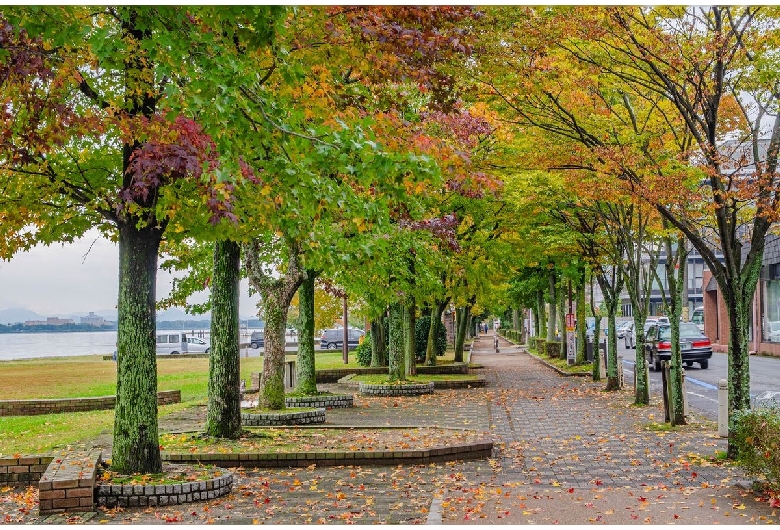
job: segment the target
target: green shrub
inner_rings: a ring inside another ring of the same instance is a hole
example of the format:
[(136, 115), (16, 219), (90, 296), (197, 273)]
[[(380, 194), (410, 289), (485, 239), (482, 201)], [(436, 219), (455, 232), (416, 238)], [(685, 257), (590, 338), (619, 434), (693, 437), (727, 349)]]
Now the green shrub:
[(780, 489), (780, 408), (762, 408), (751, 410), (736, 411), (733, 418), (734, 426), (733, 439), (737, 452), (737, 460), (749, 475), (763, 475), (772, 489)]
[(371, 337), (370, 331), (367, 331), (365, 335), (362, 343), (358, 345), (355, 351), (356, 358), (359, 365), (364, 366), (370, 366), (372, 358), (372, 354)]
[(545, 347), (545, 352), (548, 357), (552, 358), (556, 358), (560, 357), (561, 351), (561, 342), (546, 342)]
[[(418, 362), (424, 361), (426, 352), (428, 336), (430, 327), (431, 320), (431, 316), (421, 316), (415, 320), (415, 354)], [(435, 352), (437, 356), (442, 356), (446, 351), (447, 343), (446, 330), (443, 324), (439, 323), (437, 327), (437, 334), (435, 344)]]
[(536, 348), (536, 352), (539, 354), (545, 354), (546, 352), (546, 340), (545, 338), (537, 337), (535, 342)]

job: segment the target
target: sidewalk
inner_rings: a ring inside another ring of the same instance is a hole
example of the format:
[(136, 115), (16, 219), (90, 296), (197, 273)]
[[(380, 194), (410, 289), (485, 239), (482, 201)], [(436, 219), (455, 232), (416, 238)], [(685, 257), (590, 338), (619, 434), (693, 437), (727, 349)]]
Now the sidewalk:
[[(81, 519), (91, 523), (159, 524), (167, 521), (200, 524), (208, 522), (282, 524), (324, 523), (481, 524), (618, 524), (649, 523), (720, 524), (779, 523), (777, 514), (754, 494), (734, 485), (744, 478), (737, 469), (712, 465), (707, 458), (726, 448), (726, 441), (715, 436), (715, 424), (699, 422), (673, 433), (649, 431), (644, 427), (653, 422), (664, 423), (659, 405), (633, 408), (630, 390), (606, 394), (601, 384), (582, 377), (563, 377), (500, 337), (499, 354), (495, 352), (492, 332), (476, 340), (471, 361), (482, 365), (489, 386), (480, 389), (436, 391), (433, 395), (414, 398), (356, 398), (356, 408), (328, 411), (328, 425), (434, 425), (490, 431), (496, 444), (494, 459), (426, 465), (239, 470), (234, 493), (211, 502), (161, 508), (100, 512)], [(26, 522), (55, 522), (30, 515)]]

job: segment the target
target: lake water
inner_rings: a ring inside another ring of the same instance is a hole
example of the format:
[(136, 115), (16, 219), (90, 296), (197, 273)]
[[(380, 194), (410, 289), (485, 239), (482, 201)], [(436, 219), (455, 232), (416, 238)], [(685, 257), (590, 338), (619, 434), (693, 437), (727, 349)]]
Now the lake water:
[[(117, 331), (102, 331), (100, 332), (68, 332), (0, 334), (0, 361), (31, 358), (69, 356), (92, 355), (111, 355), (116, 348)], [(241, 329), (241, 342), (248, 342), (248, 336), (253, 330)], [(204, 332), (207, 338), (209, 332)]]

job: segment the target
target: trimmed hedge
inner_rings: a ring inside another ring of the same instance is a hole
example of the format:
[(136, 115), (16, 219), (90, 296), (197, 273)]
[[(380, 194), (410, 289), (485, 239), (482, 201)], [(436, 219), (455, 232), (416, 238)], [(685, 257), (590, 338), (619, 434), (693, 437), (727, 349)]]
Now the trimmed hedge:
[(545, 342), (545, 352), (548, 357), (553, 358), (559, 358), (561, 354), (561, 342)]
[(367, 331), (364, 336), (363, 342), (359, 344), (355, 350), (356, 359), (359, 365), (367, 367), (370, 366), (372, 358), (372, 343), (371, 332)]
[(535, 340), (535, 349), (538, 354), (544, 354), (546, 351), (546, 340), (545, 338), (537, 337)]
[(737, 452), (737, 460), (749, 475), (763, 475), (772, 490), (780, 489), (780, 408), (762, 408), (752, 410), (744, 410), (735, 412), (733, 417), (734, 425), (733, 439)]

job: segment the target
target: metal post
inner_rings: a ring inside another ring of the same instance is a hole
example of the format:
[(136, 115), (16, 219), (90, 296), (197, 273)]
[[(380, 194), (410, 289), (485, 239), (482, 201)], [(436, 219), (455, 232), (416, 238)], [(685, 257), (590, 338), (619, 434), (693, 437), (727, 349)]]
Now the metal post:
[(728, 437), (728, 383), (726, 379), (721, 379), (718, 384), (718, 435), (722, 437)]

